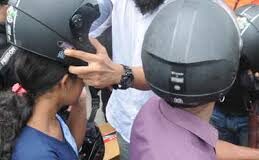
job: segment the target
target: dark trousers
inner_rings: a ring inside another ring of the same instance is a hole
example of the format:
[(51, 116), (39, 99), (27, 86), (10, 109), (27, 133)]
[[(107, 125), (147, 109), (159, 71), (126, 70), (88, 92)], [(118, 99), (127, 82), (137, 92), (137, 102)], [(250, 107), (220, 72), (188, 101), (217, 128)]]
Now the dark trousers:
[(129, 143), (123, 139), (123, 138), (117, 131), (117, 136), (120, 152), (120, 160), (129, 160)]
[(214, 111), (213, 113), (210, 121), (213, 126), (218, 130), (219, 134), (219, 139), (224, 140), (226, 141), (237, 145), (248, 146), (248, 116), (237, 116), (228, 114), (221, 112), (215, 105)]

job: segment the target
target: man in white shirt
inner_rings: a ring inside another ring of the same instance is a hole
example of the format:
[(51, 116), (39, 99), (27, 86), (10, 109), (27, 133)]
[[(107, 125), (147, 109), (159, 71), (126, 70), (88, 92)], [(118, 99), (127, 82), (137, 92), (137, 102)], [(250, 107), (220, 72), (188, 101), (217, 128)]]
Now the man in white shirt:
[[(140, 89), (148, 89), (147, 85), (145, 84), (143, 70), (142, 72), (141, 51), (142, 44), (145, 32), (155, 14), (148, 13), (149, 9), (144, 7), (145, 1), (141, 2), (136, 0), (139, 6), (144, 6), (138, 8), (133, 0), (112, 0), (112, 7), (110, 5), (107, 1), (100, 1), (99, 5), (106, 8), (102, 9), (107, 11), (112, 8), (112, 21), (113, 45), (113, 62), (109, 59), (107, 59), (107, 55), (100, 53), (100, 55), (105, 57), (96, 57), (94, 55), (85, 59), (91, 63), (87, 66), (94, 69), (94, 70), (98, 68), (99, 62), (94, 60), (104, 60), (103, 72), (93, 77), (89, 76), (94, 72), (89, 70), (89, 74), (85, 72), (83, 75), (86, 83), (100, 88), (120, 83), (122, 75), (124, 75), (124, 71), (122, 65), (130, 66), (134, 77), (134, 81), (131, 77), (126, 77), (130, 83), (124, 86), (126, 90), (117, 89), (113, 91), (107, 106), (107, 118), (110, 124), (117, 130), (121, 153), (121, 159), (127, 159), (128, 155), (128, 145), (130, 137), (132, 123), (139, 110), (152, 94), (152, 92), (150, 91), (137, 90)], [(100, 20), (100, 19), (92, 26), (96, 28), (91, 30), (90, 37), (96, 37), (107, 27), (109, 27), (109, 20)], [(150, 5), (150, 10), (157, 9), (154, 5)], [(159, 2), (160, 5), (164, 0), (156, 1), (158, 0), (153, 0), (154, 2)], [(146, 14), (144, 15), (140, 12), (140, 8)], [(75, 73), (76, 71), (71, 67), (71, 72)], [(99, 29), (97, 26), (97, 22), (99, 22)], [(96, 41), (92, 39), (94, 45)], [(92, 59), (96, 62), (90, 62)], [(100, 81), (93, 79), (95, 78), (99, 79)], [(102, 80), (98, 78), (103, 78)]]
[[(73, 50), (65, 50), (66, 55), (81, 59), (89, 63), (88, 66), (75, 67), (73, 66), (70, 67), (70, 72), (76, 74), (83, 79), (86, 84), (100, 88), (111, 86), (115, 88), (113, 91), (107, 107), (107, 118), (109, 122), (117, 131), (121, 154), (121, 160), (128, 160), (128, 148), (132, 124), (138, 112), (145, 102), (153, 95), (151, 91), (144, 91), (149, 89), (148, 84), (146, 83), (142, 67), (141, 56), (141, 52), (144, 35), (149, 25), (159, 9), (166, 3), (166, 0), (97, 0), (105, 15), (110, 11), (112, 16), (106, 16), (107, 20), (101, 20), (101, 18), (93, 24), (94, 29), (91, 29), (90, 37), (97, 37), (106, 28), (112, 24), (113, 48), (113, 61), (109, 58), (106, 50), (95, 38), (90, 38), (90, 41), (96, 49), (96, 54), (90, 54), (85, 52)], [(259, 155), (259, 151), (250, 152), (250, 149), (243, 149), (224, 142), (219, 142), (218, 145), (220, 148), (217, 156), (222, 159), (245, 159), (249, 154), (251, 155), (250, 159), (258, 159)], [(224, 148), (233, 148), (226, 153)], [(241, 150), (244, 155), (237, 154)]]

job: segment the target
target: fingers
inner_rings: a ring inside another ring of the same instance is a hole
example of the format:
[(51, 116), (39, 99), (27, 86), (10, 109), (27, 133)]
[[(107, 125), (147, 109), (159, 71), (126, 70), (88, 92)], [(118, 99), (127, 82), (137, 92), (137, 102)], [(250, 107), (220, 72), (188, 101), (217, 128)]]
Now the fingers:
[(108, 57), (108, 54), (106, 48), (95, 38), (93, 38), (89, 37), (89, 40), (91, 44), (95, 47), (97, 53), (95, 54), (90, 53), (78, 50), (68, 49), (65, 50), (65, 55), (71, 57), (83, 60), (84, 61), (89, 63), (90, 62), (94, 62), (99, 60), (101, 58), (97, 55), (100, 54), (107, 55)]
[(97, 55), (90, 53), (77, 50), (76, 50), (69, 49), (65, 50), (65, 55), (67, 55), (67, 56), (75, 58), (80, 59), (86, 62), (91, 62), (98, 61), (99, 57)]
[(89, 37), (89, 40), (91, 44), (95, 47), (97, 54), (104, 54), (108, 55), (106, 48), (95, 38)]
[(86, 75), (90, 73), (95, 72), (95, 71), (92, 67), (88, 66), (70, 66), (69, 68), (69, 72), (76, 75)]
[(82, 67), (74, 66), (70, 66), (69, 68), (69, 72), (73, 74), (77, 75), (78, 78), (82, 79), (85, 85), (93, 86), (97, 87), (101, 85), (102, 83), (101, 84), (102, 78), (102, 74), (98, 74), (96, 70), (91, 67), (81, 66)]
[(84, 79), (83, 80), (84, 84), (88, 86), (92, 86), (96, 88), (101, 89), (105, 87), (106, 86), (101, 85), (97, 82), (92, 80)]

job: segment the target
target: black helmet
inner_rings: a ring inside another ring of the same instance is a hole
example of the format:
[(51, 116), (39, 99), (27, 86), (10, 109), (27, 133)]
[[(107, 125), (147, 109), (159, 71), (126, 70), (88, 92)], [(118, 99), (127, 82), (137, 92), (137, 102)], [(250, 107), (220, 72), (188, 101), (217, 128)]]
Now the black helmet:
[(242, 51), (241, 53), (244, 58), (247, 59), (251, 68), (258, 71), (259, 69), (259, 62), (258, 64), (259, 58), (259, 10), (259, 6), (253, 4), (249, 4), (241, 7), (236, 10), (237, 17), (237, 21), (241, 32), (241, 36), (243, 41), (243, 46)]
[[(100, 17), (100, 12), (97, 0), (43, 0), (39, 1), (35, 0), (10, 0), (9, 3), (10, 6), (7, 12), (7, 18), (6, 27), (8, 40), (14, 45), (39, 55), (67, 64), (82, 65), (81, 61), (65, 57), (63, 50), (69, 48), (74, 48), (90, 52), (94, 51), (88, 40), (88, 33), (92, 26), (92, 23)], [(105, 44), (106, 47), (111, 48), (111, 44), (109, 40), (111, 40), (111, 32), (110, 32), (101, 38), (101, 42)]]
[(181, 104), (182, 107), (192, 107), (214, 101), (224, 96), (234, 82), (238, 68), (240, 55), (240, 35), (237, 26), (227, 10), (218, 4), (212, 1), (196, 0), (176, 0), (168, 3), (159, 11), (151, 23), (146, 33), (143, 45), (142, 56), (143, 66), (146, 79), (155, 93), (166, 100), (169, 104)]
[(8, 4), (8, 0), (0, 0), (0, 5), (4, 5)]

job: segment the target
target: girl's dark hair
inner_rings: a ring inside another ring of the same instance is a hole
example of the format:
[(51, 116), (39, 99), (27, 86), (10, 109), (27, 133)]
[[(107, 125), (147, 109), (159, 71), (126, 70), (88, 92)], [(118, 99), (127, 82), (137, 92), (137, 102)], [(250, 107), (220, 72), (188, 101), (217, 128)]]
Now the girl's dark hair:
[[(0, 89), (1, 91), (10, 89), (12, 86), (13, 84), (14, 86), (16, 79), (15, 81), (15, 77), (13, 73), (11, 72), (15, 71), (13, 69), (14, 63), (13, 65), (14, 61), (14, 57), (15, 56), (11, 57), (7, 64), (1, 68), (0, 69)], [(4, 53), (3, 49), (2, 51), (1, 49), (0, 57), (2, 57)], [(6, 51), (6, 48), (5, 49)]]
[(0, 154), (1, 160), (10, 160), (14, 142), (21, 131), (22, 127), (24, 127), (29, 119), (32, 113), (32, 109), (34, 105), (35, 98), (45, 93), (55, 86), (63, 77), (64, 75), (68, 73), (68, 68), (58, 63), (20, 49), (18, 49), (15, 54), (12, 58), (12, 64), (7, 65), (9, 72), (13, 74), (15, 78), (15, 81), (19, 83), (27, 92), (25, 95), (19, 96), (12, 92), (8, 91), (1, 91), (0, 94)]
[(151, 13), (155, 10), (163, 3), (164, 3), (165, 0), (134, 0), (135, 3), (138, 9), (139, 7), (140, 11), (143, 15), (147, 13)]
[(0, 94), (0, 152), (1, 160), (10, 160), (11, 158), (11, 151), (14, 144), (14, 141), (17, 135), (19, 134), (20, 130), (25, 124), (28, 120), (31, 114), (31, 110), (33, 103), (33, 102), (28, 96), (28, 98), (24, 96), (17, 96), (12, 93), (9, 91), (5, 92), (1, 91)]

